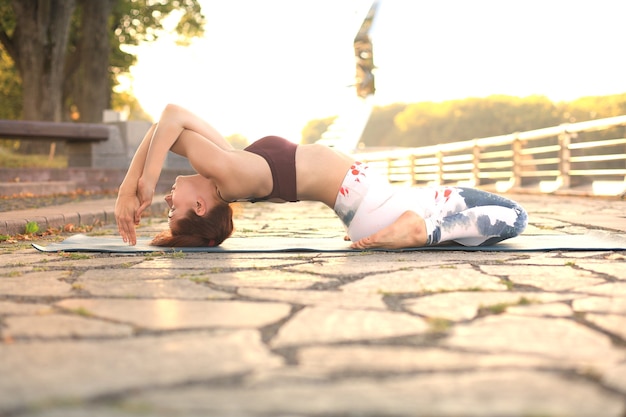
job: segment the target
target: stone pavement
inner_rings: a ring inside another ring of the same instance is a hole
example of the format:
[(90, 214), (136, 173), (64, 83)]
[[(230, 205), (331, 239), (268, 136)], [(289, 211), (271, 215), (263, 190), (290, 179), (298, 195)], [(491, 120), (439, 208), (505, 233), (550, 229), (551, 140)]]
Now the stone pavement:
[[(43, 254), (31, 249), (28, 242), (0, 244), (0, 415), (9, 417), (236, 416), (584, 416), (624, 417), (626, 413), (626, 252), (551, 252), (529, 253), (479, 252), (220, 254)], [(513, 196), (531, 213), (527, 234), (554, 233), (576, 234), (595, 229), (626, 235), (626, 202), (618, 200), (528, 195)], [(236, 215), (237, 235), (342, 235), (342, 228), (330, 210), (316, 203), (275, 205), (263, 203), (239, 206)], [(138, 232), (151, 236), (166, 226), (162, 218), (145, 219)], [(94, 234), (114, 234), (114, 224), (93, 229)]]

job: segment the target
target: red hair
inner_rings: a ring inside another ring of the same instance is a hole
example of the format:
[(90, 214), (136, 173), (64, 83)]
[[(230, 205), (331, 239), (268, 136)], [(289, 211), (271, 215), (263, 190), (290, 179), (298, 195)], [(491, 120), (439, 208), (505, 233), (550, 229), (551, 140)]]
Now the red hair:
[(171, 224), (169, 229), (160, 233), (152, 240), (151, 244), (156, 246), (179, 247), (190, 247), (217, 246), (232, 234), (234, 229), (232, 217), (233, 213), (232, 209), (229, 204), (218, 204), (203, 216), (198, 216), (193, 209), (189, 209), (186, 216)]

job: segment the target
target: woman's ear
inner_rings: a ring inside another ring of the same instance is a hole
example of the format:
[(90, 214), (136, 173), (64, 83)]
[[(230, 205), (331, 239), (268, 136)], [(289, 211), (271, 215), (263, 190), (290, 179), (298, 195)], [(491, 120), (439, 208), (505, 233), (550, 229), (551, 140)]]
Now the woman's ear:
[(196, 204), (194, 208), (195, 211), (198, 216), (203, 216), (205, 215), (207, 211), (207, 207), (206, 202), (203, 198), (199, 197), (197, 198)]

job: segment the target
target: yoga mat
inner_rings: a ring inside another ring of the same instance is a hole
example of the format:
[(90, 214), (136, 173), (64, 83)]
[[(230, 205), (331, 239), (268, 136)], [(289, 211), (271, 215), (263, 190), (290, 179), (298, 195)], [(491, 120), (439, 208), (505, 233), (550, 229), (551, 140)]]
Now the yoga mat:
[[(230, 238), (217, 247), (168, 248), (151, 246), (149, 238), (139, 238), (136, 246), (129, 246), (118, 237), (89, 236), (82, 234), (76, 234), (59, 243), (52, 243), (45, 246), (37, 244), (31, 245), (36, 249), (43, 252), (92, 252), (117, 253), (178, 252), (235, 253), (315, 252), (360, 252), (349, 248), (349, 242), (345, 242), (341, 237), (331, 238), (306, 237), (301, 238), (265, 237)], [(491, 246), (470, 247), (458, 245), (448, 245), (377, 251), (398, 252), (423, 251), (490, 251), (513, 252), (570, 251), (593, 251), (626, 250), (626, 236), (606, 233), (590, 233), (574, 235), (557, 234), (543, 235), (522, 235)]]

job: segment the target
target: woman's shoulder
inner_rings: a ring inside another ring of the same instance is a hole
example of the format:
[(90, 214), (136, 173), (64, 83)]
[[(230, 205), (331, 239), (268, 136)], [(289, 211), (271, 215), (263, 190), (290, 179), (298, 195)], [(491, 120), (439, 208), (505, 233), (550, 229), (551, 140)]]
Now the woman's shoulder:
[(254, 153), (243, 150), (232, 150), (222, 155), (228, 160), (227, 165), (229, 168), (219, 173), (217, 180), (225, 200), (245, 200), (256, 197), (262, 196), (271, 191), (272, 179), (271, 172), (267, 163), (264, 158)]

